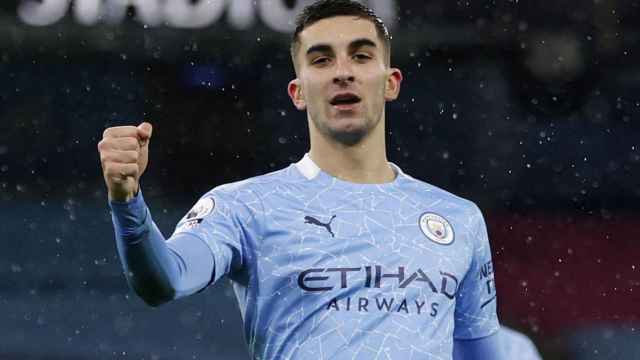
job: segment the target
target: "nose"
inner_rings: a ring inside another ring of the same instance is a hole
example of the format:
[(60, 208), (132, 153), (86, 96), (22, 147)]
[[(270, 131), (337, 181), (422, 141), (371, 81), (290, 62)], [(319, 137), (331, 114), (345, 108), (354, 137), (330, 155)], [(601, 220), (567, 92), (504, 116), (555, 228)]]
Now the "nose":
[(351, 66), (348, 61), (341, 60), (343, 61), (338, 60), (336, 64), (336, 72), (334, 76), (333, 82), (336, 84), (343, 84), (349, 82), (354, 82), (355, 80)]

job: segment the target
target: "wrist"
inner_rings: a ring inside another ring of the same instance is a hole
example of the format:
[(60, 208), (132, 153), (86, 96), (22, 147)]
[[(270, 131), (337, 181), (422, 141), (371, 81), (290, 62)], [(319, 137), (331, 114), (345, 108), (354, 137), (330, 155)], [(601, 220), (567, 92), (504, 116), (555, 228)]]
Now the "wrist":
[(131, 192), (125, 192), (109, 191), (108, 194), (108, 201), (111, 202), (128, 203), (135, 199), (137, 196), (139, 192), (139, 185), (138, 187), (135, 191)]

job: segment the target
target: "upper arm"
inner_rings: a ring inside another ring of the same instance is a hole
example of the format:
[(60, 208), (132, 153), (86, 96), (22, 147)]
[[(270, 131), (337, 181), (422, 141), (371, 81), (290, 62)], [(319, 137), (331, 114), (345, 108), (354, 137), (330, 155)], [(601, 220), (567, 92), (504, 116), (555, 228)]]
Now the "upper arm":
[(494, 333), (499, 329), (499, 324), (496, 309), (496, 295), (491, 252), (486, 226), (480, 210), (475, 207), (472, 217), (471, 241), (473, 241), (471, 265), (461, 284), (456, 300), (454, 337), (460, 340), (482, 338)]
[(175, 299), (195, 293), (205, 288), (211, 282), (215, 261), (213, 255), (205, 242), (201, 239), (186, 233), (179, 233), (172, 236), (166, 243), (174, 265), (173, 288), (174, 293), (172, 298)]
[(214, 265), (208, 283), (213, 283), (225, 275), (244, 268), (248, 260), (248, 244), (255, 235), (257, 222), (252, 211), (245, 203), (239, 194), (235, 192), (228, 192), (215, 189), (204, 195), (184, 217), (178, 223), (172, 237), (188, 235), (197, 238), (205, 245), (207, 250), (212, 256)]

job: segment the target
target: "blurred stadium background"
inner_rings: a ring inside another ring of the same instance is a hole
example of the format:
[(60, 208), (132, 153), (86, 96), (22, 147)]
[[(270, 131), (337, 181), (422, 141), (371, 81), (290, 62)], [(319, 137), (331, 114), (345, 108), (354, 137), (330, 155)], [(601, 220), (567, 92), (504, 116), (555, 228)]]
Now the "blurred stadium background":
[[(306, 118), (289, 103), (284, 87), (294, 75), (287, 50), (293, 15), (309, 1), (259, 0), (196, 1), (186, 0), (16, 0), (0, 2), (0, 241), (0, 359), (247, 359), (237, 306), (225, 281), (198, 295), (157, 308), (147, 307), (127, 289), (116, 252), (96, 146), (105, 127), (149, 120), (155, 125), (149, 168), (143, 179), (144, 194), (165, 236), (200, 195), (216, 185), (275, 170), (298, 160), (307, 149)], [(412, 175), (477, 202), (484, 211), (492, 240), (502, 322), (531, 336), (545, 359), (640, 359), (640, 24), (640, 0), (474, 1), (432, 0), (428, 1), (368, 0), (393, 28), (393, 63), (406, 74), (400, 100), (388, 106), (389, 158)]]

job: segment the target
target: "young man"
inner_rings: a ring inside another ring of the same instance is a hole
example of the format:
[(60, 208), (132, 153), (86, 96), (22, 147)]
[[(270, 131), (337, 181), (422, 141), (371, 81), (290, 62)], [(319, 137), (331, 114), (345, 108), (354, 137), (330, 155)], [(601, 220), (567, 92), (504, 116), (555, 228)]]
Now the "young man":
[(382, 21), (360, 3), (344, 0), (324, 1), (308, 6), (300, 16), (291, 49), (297, 78), (289, 83), (288, 92), (296, 108), (307, 112), (310, 135), (310, 151), (298, 162), (273, 173), (217, 187), (205, 194), (178, 224), (173, 235), (166, 241), (155, 225), (139, 189), (139, 178), (147, 166), (151, 124), (107, 129), (99, 146), (105, 179), (108, 188), (118, 248), (129, 283), (147, 303), (155, 306), (202, 290), (225, 275), (231, 278), (244, 323), (244, 334), (254, 359), (501, 359), (491, 254), (483, 217), (475, 204), (413, 178), (387, 161), (385, 143), (385, 102), (397, 99), (402, 79), (400, 70), (390, 67), (390, 36)]

